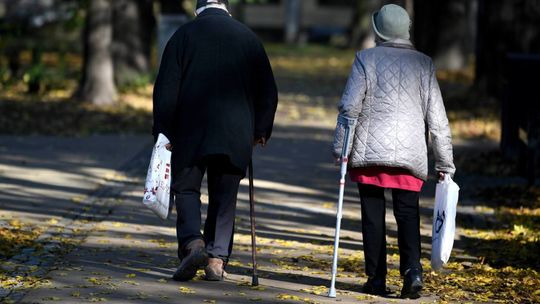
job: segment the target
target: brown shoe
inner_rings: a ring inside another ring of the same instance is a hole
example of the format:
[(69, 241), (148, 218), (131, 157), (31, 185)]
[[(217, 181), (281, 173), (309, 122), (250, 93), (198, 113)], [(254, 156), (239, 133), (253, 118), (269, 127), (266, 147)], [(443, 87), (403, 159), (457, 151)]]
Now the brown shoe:
[(194, 278), (197, 272), (197, 270), (207, 265), (208, 263), (208, 256), (206, 252), (204, 240), (198, 239), (192, 241), (185, 246), (182, 251), (183, 258), (180, 265), (174, 274), (173, 279), (177, 281), (186, 281), (190, 280)]
[(204, 270), (205, 270), (205, 280), (212, 281), (222, 281), (224, 277), (228, 276), (224, 269), (224, 263), (222, 259), (216, 258), (209, 258), (208, 263)]

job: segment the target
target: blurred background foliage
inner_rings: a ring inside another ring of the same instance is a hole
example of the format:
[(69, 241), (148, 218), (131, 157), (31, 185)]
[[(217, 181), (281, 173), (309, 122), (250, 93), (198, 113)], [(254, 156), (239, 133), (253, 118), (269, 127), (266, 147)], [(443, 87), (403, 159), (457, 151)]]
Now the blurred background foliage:
[[(411, 0), (392, 1), (378, 0), (345, 0), (335, 1), (313, 0), (231, 0), (232, 15), (249, 26), (272, 45), (269, 50), (277, 74), (304, 87), (305, 91), (312, 89), (312, 79), (335, 79), (335, 83), (327, 83), (332, 96), (339, 94), (356, 50), (374, 45), (370, 14), (385, 3), (396, 3), (404, 6), (413, 18), (412, 39), (418, 49), (434, 58), (452, 120), (465, 120), (464, 125), (455, 127), (455, 132), (466, 137), (483, 137), (494, 140), (502, 135), (498, 126), (500, 103), (508, 83), (505, 57), (510, 53), (539, 53), (540, 30), (534, 25), (540, 13), (540, 6), (536, 1), (480, 0), (459, 0), (445, 1)], [(194, 0), (121, 0), (115, 1), (59, 0), (1, 0), (0, 6), (0, 86), (2, 93), (8, 100), (19, 93), (32, 100), (32, 95), (74, 99), (98, 105), (118, 103), (122, 94), (133, 92), (152, 84), (155, 77), (163, 44), (177, 27), (193, 18)], [(104, 76), (109, 68), (112, 72), (110, 79)], [(335, 104), (335, 98), (327, 102)]]

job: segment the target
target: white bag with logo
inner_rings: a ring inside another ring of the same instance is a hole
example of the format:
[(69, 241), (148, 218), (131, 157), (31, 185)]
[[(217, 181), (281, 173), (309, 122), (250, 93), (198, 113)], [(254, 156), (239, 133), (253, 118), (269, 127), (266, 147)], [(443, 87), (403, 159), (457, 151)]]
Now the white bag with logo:
[(456, 211), (460, 188), (451, 178), (449, 174), (445, 174), (444, 180), (437, 183), (436, 187), (434, 211), (433, 217), (431, 265), (433, 270), (438, 270), (442, 268), (442, 266), (448, 262), (453, 246), (456, 226), (455, 225)]
[(147, 174), (143, 199), (143, 204), (163, 219), (167, 219), (169, 211), (170, 199), (171, 171), (171, 152), (167, 150), (165, 146), (170, 143), (165, 135), (159, 134), (157, 141), (154, 146)]

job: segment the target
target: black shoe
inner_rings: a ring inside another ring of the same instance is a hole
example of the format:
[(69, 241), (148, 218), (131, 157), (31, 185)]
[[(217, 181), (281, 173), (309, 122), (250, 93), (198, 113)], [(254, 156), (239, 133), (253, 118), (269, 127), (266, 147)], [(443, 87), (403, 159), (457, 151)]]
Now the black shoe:
[(194, 278), (198, 270), (205, 267), (208, 263), (208, 255), (205, 248), (203, 240), (195, 240), (190, 243), (186, 246), (185, 253), (180, 265), (174, 274), (173, 279), (177, 281), (186, 281), (190, 280)]
[(382, 296), (386, 295), (390, 293), (388, 289), (387, 291), (385, 280), (386, 279), (372, 278), (368, 278), (367, 282), (363, 285), (362, 290), (363, 293), (374, 295)]
[(404, 278), (403, 287), (401, 293), (401, 298), (405, 299), (407, 298), (412, 299), (416, 299), (420, 297), (420, 291), (423, 289), (422, 272), (419, 268), (412, 268), (405, 271)]

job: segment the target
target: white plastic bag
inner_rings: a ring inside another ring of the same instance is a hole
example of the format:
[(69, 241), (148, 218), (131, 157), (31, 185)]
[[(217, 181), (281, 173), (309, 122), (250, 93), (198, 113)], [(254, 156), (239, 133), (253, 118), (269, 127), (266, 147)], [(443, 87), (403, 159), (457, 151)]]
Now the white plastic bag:
[(439, 270), (449, 259), (453, 247), (455, 232), (455, 225), (456, 211), (459, 194), (459, 187), (451, 178), (449, 174), (445, 174), (444, 180), (437, 183), (436, 187), (434, 211), (433, 217), (431, 265), (433, 270)]
[(157, 214), (160, 218), (165, 219), (168, 217), (170, 201), (171, 168), (171, 152), (167, 150), (165, 146), (170, 142), (165, 135), (159, 134), (157, 141), (154, 146), (148, 170), (143, 199), (143, 204)]

